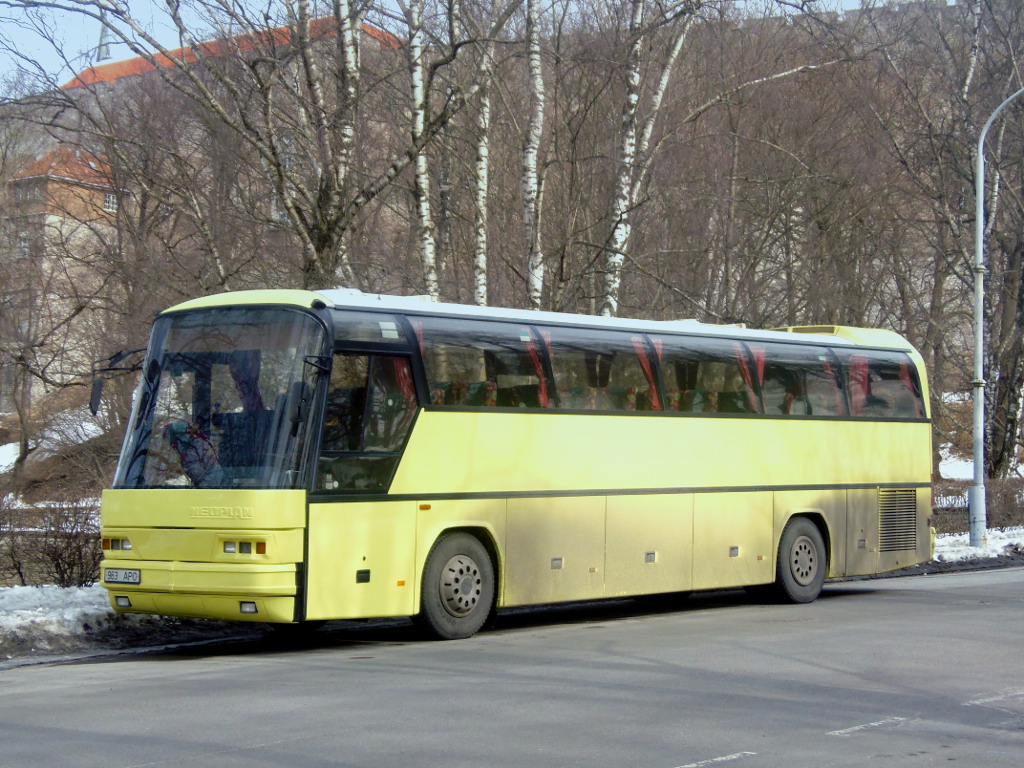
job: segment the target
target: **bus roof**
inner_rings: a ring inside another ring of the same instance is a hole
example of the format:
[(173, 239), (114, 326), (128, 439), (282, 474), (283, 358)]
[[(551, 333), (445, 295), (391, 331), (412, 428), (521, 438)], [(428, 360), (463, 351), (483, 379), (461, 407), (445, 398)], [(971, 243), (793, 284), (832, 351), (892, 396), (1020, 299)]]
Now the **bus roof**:
[(746, 339), (793, 341), (793, 334), (817, 336), (822, 343), (879, 347), (913, 351), (913, 347), (900, 335), (890, 330), (831, 325), (795, 326), (769, 330), (748, 329), (741, 325), (722, 325), (705, 323), (692, 319), (667, 321), (645, 320), (544, 311), (436, 302), (425, 296), (400, 296), (366, 293), (353, 289), (304, 290), (274, 289), (222, 293), (187, 301), (167, 309), (165, 313), (205, 308), (246, 305), (289, 305), (307, 308), (322, 306), (334, 309), (359, 309), (440, 316), (515, 321), (537, 324), (567, 325), (661, 333), (725, 336)]

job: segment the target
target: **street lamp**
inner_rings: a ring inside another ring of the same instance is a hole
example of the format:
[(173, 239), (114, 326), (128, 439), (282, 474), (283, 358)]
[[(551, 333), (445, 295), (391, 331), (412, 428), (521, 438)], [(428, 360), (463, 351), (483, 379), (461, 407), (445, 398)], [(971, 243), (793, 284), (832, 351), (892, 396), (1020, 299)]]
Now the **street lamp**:
[(984, 144), (986, 134), (996, 118), (1009, 103), (1024, 93), (1024, 87), (1003, 101), (988, 118), (979, 135), (976, 157), (975, 184), (976, 207), (975, 218), (974, 311), (974, 378), (972, 382), (973, 412), (973, 483), (968, 493), (970, 532), (970, 547), (984, 547), (987, 531), (987, 524), (984, 469), (984, 304), (984, 232), (985, 228), (984, 183), (985, 167)]

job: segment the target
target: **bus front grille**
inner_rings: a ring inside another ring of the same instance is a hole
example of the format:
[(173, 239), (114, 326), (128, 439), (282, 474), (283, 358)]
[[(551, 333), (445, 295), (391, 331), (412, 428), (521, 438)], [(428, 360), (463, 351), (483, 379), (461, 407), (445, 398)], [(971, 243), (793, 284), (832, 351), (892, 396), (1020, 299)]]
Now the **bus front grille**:
[(879, 537), (880, 551), (885, 552), (915, 550), (917, 546), (917, 506), (915, 489), (879, 489)]

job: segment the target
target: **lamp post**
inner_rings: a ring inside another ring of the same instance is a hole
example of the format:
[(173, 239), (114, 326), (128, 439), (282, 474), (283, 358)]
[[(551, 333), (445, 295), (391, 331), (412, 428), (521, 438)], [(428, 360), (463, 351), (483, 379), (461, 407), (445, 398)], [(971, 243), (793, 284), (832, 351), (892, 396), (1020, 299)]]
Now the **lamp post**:
[(987, 533), (987, 523), (984, 466), (984, 385), (984, 276), (987, 270), (984, 265), (985, 195), (984, 179), (985, 167), (984, 142), (988, 131), (997, 116), (1015, 99), (1024, 93), (1023, 88), (1014, 93), (999, 105), (988, 118), (979, 135), (976, 157), (975, 182), (976, 209), (975, 215), (974, 312), (974, 379), (972, 383), (973, 411), (973, 484), (968, 491), (970, 534), (969, 544), (973, 547), (984, 546)]

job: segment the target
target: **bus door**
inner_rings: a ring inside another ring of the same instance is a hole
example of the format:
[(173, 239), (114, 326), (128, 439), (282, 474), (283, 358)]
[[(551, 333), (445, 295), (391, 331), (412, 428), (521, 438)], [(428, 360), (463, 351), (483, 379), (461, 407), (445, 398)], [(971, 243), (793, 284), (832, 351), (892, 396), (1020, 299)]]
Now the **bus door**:
[(413, 382), (411, 358), (405, 355), (335, 351), (324, 410), (321, 446), (309, 513), (306, 619), (327, 619), (410, 614), (414, 608), (416, 503), (408, 500), (389, 501), (386, 494), (399, 463), (419, 407)]
[(381, 493), (386, 491), (398, 463), (418, 408), (410, 358), (402, 356), (340, 352), (334, 355), (325, 408), (321, 448), (315, 491)]

